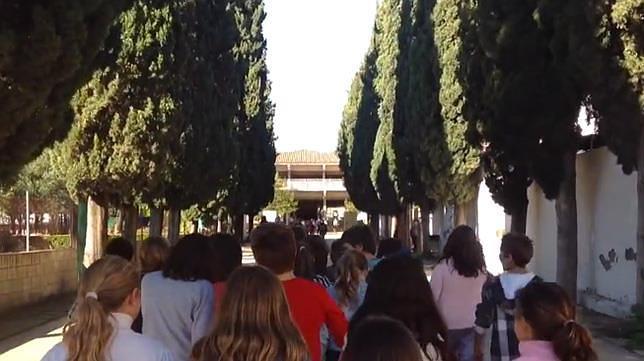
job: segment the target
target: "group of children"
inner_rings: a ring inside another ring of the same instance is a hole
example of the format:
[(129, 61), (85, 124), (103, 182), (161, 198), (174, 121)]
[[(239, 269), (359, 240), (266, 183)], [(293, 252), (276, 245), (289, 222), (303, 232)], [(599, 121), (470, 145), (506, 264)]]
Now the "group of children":
[[(441, 259), (428, 280), (422, 261), (415, 258), (397, 240), (383, 240), (376, 248), (376, 240), (368, 226), (359, 225), (349, 229), (331, 247), (332, 267), (326, 268), (329, 253), (323, 241), (299, 236), (298, 231), (281, 224), (266, 223), (253, 230), (250, 239), (257, 266), (241, 266), (241, 246), (231, 235), (220, 234), (211, 237), (195, 234), (185, 236), (171, 249), (163, 239), (151, 238), (140, 244), (138, 261), (132, 261), (125, 240), (117, 240), (106, 249), (108, 254), (90, 266), (83, 275), (74, 307), (63, 333), (63, 341), (47, 353), (43, 361), (322, 361), (480, 361), (486, 356), (491, 360), (550, 361), (597, 361), (589, 332), (575, 320), (575, 306), (559, 285), (544, 282), (525, 268), (533, 256), (532, 241), (524, 235), (508, 234), (503, 237), (500, 255), (505, 272), (497, 277), (488, 276), (481, 246), (473, 230), (461, 225), (450, 234)], [(314, 268), (304, 273), (301, 265), (308, 258)], [(490, 342), (484, 342), (486, 333), (491, 335)]]

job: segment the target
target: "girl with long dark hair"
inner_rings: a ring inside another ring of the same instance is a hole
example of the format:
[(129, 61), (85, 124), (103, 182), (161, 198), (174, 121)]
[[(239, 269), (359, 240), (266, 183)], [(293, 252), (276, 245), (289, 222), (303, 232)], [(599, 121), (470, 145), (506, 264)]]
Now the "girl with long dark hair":
[(487, 276), (482, 248), (473, 229), (463, 225), (455, 228), (449, 236), (440, 261), (432, 273), (431, 286), (438, 307), (448, 328), (449, 350), (454, 353), (460, 361), (473, 361), (475, 357), (475, 351), (476, 335), (474, 326), (476, 306), (481, 302), (482, 289), (487, 279)]
[(356, 325), (367, 317), (375, 315), (386, 315), (403, 323), (411, 332), (423, 352), (424, 359), (434, 361), (440, 360), (447, 361), (452, 359), (447, 346), (447, 328), (437, 308), (421, 262), (408, 256), (398, 256), (382, 260), (369, 274), (368, 285), (364, 301), (351, 320), (349, 331), (349, 339)]

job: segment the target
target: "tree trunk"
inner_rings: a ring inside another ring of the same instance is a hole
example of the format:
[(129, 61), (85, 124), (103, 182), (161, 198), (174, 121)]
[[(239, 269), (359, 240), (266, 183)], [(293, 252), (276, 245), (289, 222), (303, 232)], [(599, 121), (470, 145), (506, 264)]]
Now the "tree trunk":
[(78, 205), (73, 205), (69, 211), (70, 215), (70, 219), (68, 232), (70, 237), (71, 245), (74, 249), (78, 249), (79, 245), (79, 236), (77, 231), (78, 225)]
[(83, 264), (86, 268), (102, 256), (103, 249), (107, 241), (107, 220), (108, 212), (106, 208), (96, 203), (92, 197), (88, 197), (87, 224), (86, 238)]
[(128, 240), (134, 245), (136, 244), (136, 238), (138, 227), (138, 208), (132, 205), (126, 205), (121, 210), (121, 217), (123, 222), (121, 235)]
[(396, 217), (395, 239), (396, 238), (403, 242), (404, 245), (411, 249), (410, 232), (410, 215), (409, 217), (410, 208), (408, 204), (403, 204), (402, 209)]
[(436, 235), (440, 237), (442, 234), (442, 229), (444, 221), (444, 205), (442, 202), (438, 202), (435, 209), (432, 213), (432, 235)]
[(150, 227), (149, 235), (155, 237), (161, 237), (162, 233), (163, 225), (163, 209), (154, 206), (150, 206), (150, 222), (149, 229)]
[(638, 159), (637, 190), (638, 194), (637, 241), (637, 275), (636, 288), (637, 292), (636, 297), (636, 302), (644, 306), (644, 125), (640, 131)]
[(454, 229), (456, 216), (455, 212), (456, 210), (453, 205), (446, 205), (444, 209), (441, 228), (439, 248), (442, 252), (447, 242), (447, 240), (453, 229)]
[(199, 233), (199, 221), (197, 220), (193, 220), (192, 225), (192, 233)]
[(576, 193), (576, 151), (571, 151), (563, 155), (564, 167), (564, 177), (555, 204), (557, 223), (557, 282), (565, 289), (575, 302), (577, 297), (577, 266), (578, 262), (577, 247), (577, 216)]
[(181, 210), (175, 209), (170, 209), (168, 212), (168, 240), (172, 246), (178, 242), (180, 234), (180, 230)]
[(526, 234), (527, 214), (527, 204), (524, 204), (515, 211), (511, 216), (511, 232), (515, 233)]
[(421, 227), (420, 238), (418, 244), (418, 248), (416, 252), (418, 254), (424, 254), (425, 250), (425, 243), (427, 242), (429, 234), (429, 218), (430, 212), (428, 208), (423, 206), (421, 209)]
[(455, 226), (464, 225), (468, 225), (467, 220), (467, 210), (468, 204), (466, 203), (462, 203), (464, 204), (459, 204), (455, 205)]
[(380, 226), (379, 222), (380, 218), (380, 215), (376, 213), (371, 213), (373, 214), (369, 214), (368, 219), (369, 225), (373, 233), (376, 237), (378, 237), (380, 233)]
[(233, 216), (233, 233), (234, 235), (240, 242), (244, 240), (244, 215), (242, 214), (237, 214)]
[(249, 214), (248, 217), (248, 223), (249, 221), (248, 228), (248, 233), (249, 237), (254, 228), (254, 220), (256, 215), (254, 214)]

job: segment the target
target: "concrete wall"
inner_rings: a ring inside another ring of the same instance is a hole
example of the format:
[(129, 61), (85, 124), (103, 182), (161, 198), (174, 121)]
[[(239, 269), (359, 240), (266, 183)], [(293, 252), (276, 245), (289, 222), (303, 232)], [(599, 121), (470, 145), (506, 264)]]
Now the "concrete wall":
[(77, 285), (75, 250), (72, 248), (66, 249), (0, 254), (0, 313), (20, 306), (32, 304), (52, 296), (74, 291)]
[[(635, 261), (637, 210), (636, 175), (625, 176), (616, 162), (616, 158), (605, 147), (577, 155), (578, 252), (579, 261), (578, 274), (578, 286), (581, 303), (590, 308), (603, 313), (621, 317), (628, 315), (635, 300), (636, 265)], [(535, 257), (531, 265), (533, 270), (547, 280), (555, 281), (556, 275), (556, 222), (554, 202), (546, 200), (538, 186), (534, 185), (529, 189), (529, 201), (527, 232), (535, 241)]]

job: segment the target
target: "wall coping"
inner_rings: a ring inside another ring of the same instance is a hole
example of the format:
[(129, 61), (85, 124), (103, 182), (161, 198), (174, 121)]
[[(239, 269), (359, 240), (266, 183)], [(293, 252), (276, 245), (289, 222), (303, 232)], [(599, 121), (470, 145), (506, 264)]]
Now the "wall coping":
[(73, 246), (67, 248), (60, 248), (56, 249), (40, 250), (29, 251), (9, 252), (0, 252), (0, 257), (7, 256), (13, 256), (30, 255), (48, 253), (64, 252), (65, 251), (74, 250)]

